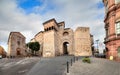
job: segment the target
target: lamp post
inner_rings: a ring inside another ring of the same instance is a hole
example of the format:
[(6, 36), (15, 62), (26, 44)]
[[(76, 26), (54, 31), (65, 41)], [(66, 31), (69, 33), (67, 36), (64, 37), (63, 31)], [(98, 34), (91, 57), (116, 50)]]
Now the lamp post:
[(96, 52), (98, 53), (99, 49), (98, 44), (99, 40), (100, 39), (96, 40), (97, 48)]

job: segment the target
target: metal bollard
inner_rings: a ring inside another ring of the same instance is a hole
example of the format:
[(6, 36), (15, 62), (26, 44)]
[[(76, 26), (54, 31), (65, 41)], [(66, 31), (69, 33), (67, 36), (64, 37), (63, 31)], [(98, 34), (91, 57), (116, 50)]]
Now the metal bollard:
[(75, 63), (75, 56), (73, 59)]
[(78, 57), (76, 57), (76, 61), (78, 61)]
[(67, 73), (69, 73), (69, 62), (67, 60)]
[(71, 60), (71, 67), (72, 65), (72, 58)]

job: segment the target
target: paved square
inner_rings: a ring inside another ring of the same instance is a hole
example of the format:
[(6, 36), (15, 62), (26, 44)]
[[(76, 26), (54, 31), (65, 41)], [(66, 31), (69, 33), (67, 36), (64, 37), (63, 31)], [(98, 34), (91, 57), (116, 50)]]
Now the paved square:
[(91, 64), (85, 63), (82, 62), (82, 60), (76, 61), (77, 62), (72, 65), (74, 66), (70, 66), (70, 73), (67, 73), (67, 75), (120, 75), (120, 63), (118, 62), (108, 60), (104, 59), (96, 58), (91, 58), (92, 63)]

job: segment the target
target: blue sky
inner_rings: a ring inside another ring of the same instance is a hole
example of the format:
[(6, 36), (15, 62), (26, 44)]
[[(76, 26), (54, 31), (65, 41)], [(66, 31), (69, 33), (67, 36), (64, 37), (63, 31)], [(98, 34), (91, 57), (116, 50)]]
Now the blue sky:
[[(44, 3), (45, 2), (48, 0), (18, 0), (17, 3), (18, 3), (18, 7), (23, 8), (26, 13), (28, 14), (33, 13), (37, 13), (31, 9), (33, 9), (33, 8), (38, 6), (41, 7), (42, 7), (42, 6)], [(51, 2), (52, 3), (47, 3), (47, 5), (45, 9), (41, 11), (37, 12), (38, 13), (42, 15), (44, 15), (44, 13), (49, 12), (47, 11), (54, 10), (57, 6), (57, 5)], [(96, 6), (99, 10), (100, 9), (104, 8), (103, 2), (101, 1), (97, 3), (96, 2)], [(102, 13), (102, 15), (103, 15), (103, 14)], [(100, 14), (100, 16), (101, 16), (101, 15)]]
[(40, 6), (44, 3), (43, 2), (42, 0), (37, 1), (39, 0), (25, 0), (21, 1), (23, 0), (18, 0), (18, 6), (19, 6), (24, 9), (26, 10), (32, 8), (36, 6)]
[(103, 43), (105, 35), (104, 24), (103, 19), (104, 21), (104, 7), (102, 1), (103, 0), (0, 0), (0, 45), (4, 46), (6, 50), (7, 48), (7, 42), (9, 34), (12, 31), (18, 31), (22, 33), (26, 38), (26, 42), (30, 42), (28, 41), (33, 38), (35, 34), (39, 33), (38, 32), (43, 30), (43, 26), (42, 23), (52, 18), (55, 18), (57, 22), (65, 21), (66, 28), (71, 28), (74, 30), (78, 27), (82, 27), (80, 26), (87, 27), (85, 26), (90, 27), (90, 32), (93, 36), (94, 34), (94, 40), (95, 40), (99, 39), (101, 43), (102, 41)]
[(102, 1), (96, 4), (97, 8), (101, 9), (102, 7), (103, 9), (104, 5)]
[(34, 9), (34, 8), (38, 6), (38, 7), (42, 7), (46, 1), (44, 0), (22, 0), (24, 1), (18, 0), (17, 3), (18, 3), (18, 7), (23, 8), (27, 14), (34, 13), (38, 13), (42, 15), (43, 15), (50, 10), (54, 10), (55, 6), (56, 8), (55, 4), (51, 3), (50, 4), (48, 3), (46, 7), (46, 8), (41, 11), (37, 12), (32, 10)]

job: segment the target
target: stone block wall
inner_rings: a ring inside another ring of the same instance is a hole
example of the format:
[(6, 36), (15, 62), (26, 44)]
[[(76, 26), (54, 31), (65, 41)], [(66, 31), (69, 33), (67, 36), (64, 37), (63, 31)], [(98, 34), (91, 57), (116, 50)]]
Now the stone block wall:
[(75, 44), (75, 56), (91, 56), (92, 55), (91, 46), (91, 40), (90, 36), (89, 29), (88, 27), (78, 27), (75, 32), (74, 36)]

